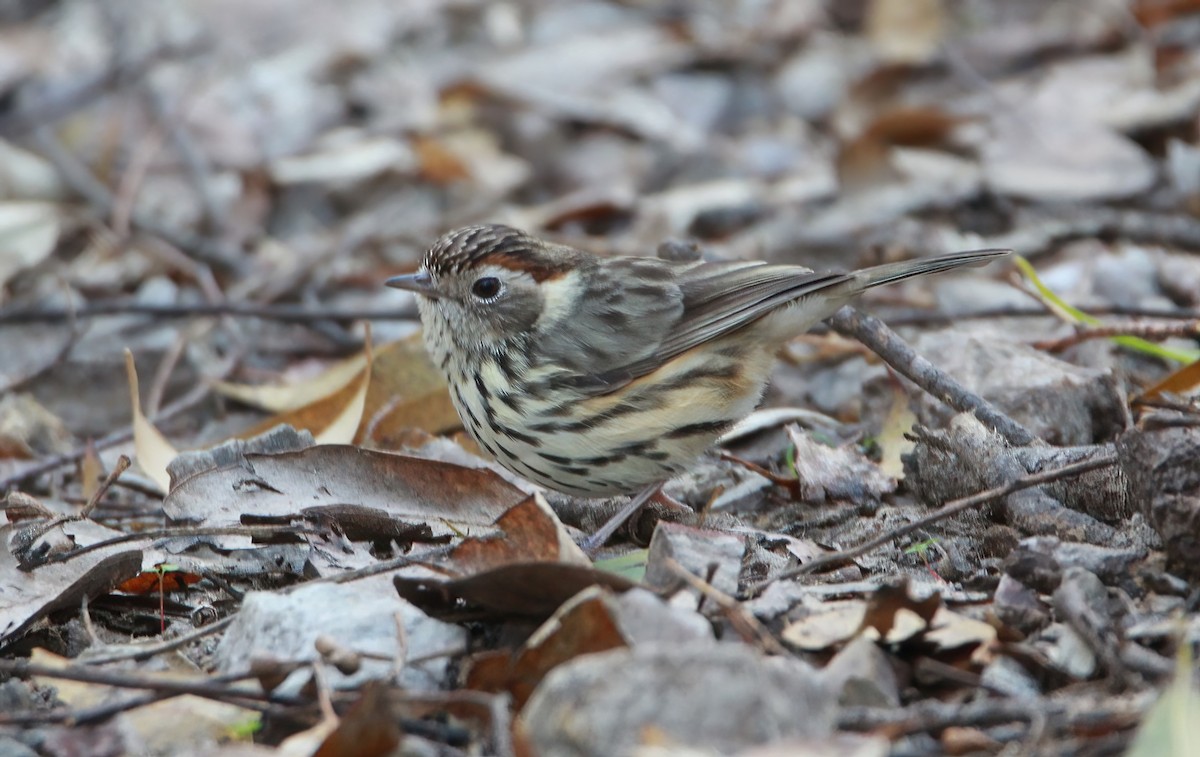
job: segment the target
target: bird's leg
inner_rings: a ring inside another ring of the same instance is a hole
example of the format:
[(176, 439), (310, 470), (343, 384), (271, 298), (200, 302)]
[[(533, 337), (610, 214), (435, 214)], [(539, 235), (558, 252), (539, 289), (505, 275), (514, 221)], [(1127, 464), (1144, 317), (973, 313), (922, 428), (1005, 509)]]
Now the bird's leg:
[(615, 531), (619, 528), (642, 508), (662, 488), (662, 481), (646, 487), (631, 498), (629, 502), (624, 505), (622, 509), (601, 526), (597, 531), (583, 541), (580, 545), (584, 552), (591, 556), (605, 544)]

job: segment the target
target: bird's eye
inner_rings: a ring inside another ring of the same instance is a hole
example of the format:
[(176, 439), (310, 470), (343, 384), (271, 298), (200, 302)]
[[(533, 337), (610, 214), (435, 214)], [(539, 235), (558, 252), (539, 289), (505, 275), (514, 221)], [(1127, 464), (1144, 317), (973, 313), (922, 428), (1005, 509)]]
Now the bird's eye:
[(497, 277), (486, 276), (478, 279), (472, 284), (471, 289), (472, 295), (481, 300), (490, 300), (499, 295), (502, 289), (502, 282)]

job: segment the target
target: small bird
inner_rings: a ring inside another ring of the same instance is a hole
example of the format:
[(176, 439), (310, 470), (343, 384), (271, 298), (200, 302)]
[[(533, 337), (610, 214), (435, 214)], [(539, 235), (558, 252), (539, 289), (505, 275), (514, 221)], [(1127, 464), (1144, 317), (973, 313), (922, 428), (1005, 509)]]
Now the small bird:
[(767, 385), (776, 352), (786, 340), (812, 327), (868, 288), (988, 261), (1009, 253), (1005, 250), (981, 250), (883, 265), (849, 273), (816, 273), (804, 267), (761, 262), (680, 262), (648, 257), (601, 257), (500, 225), (475, 225), (449, 232), (433, 243), (416, 273), (389, 279), (386, 285), (415, 292), (428, 352), (446, 377), (457, 412), (473, 439), (505, 468), (546, 488), (590, 498), (638, 493), (629, 506), (594, 537), (606, 538), (665, 482), (701, 455), (724, 432), (755, 409)]

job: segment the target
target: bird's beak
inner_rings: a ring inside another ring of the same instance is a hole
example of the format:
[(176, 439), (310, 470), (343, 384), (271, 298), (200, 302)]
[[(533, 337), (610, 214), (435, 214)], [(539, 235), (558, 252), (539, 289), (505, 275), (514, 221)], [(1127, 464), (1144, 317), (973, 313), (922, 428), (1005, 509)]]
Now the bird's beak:
[(440, 295), (429, 273), (425, 271), (420, 271), (415, 273), (391, 278), (384, 282), (386, 286), (410, 291), (432, 299), (437, 299)]

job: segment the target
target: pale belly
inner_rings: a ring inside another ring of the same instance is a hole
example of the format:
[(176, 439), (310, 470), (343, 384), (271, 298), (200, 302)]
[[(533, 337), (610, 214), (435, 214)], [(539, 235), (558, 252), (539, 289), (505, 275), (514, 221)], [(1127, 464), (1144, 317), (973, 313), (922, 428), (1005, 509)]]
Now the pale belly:
[(577, 496), (602, 497), (631, 493), (666, 480), (683, 470), (713, 444), (720, 434), (753, 410), (761, 398), (773, 356), (764, 349), (748, 349), (735, 341), (723, 346), (717, 343), (681, 356), (659, 369), (610, 394), (588, 397), (555, 386), (553, 374), (534, 371), (527, 378), (551, 390), (508, 394), (501, 389), (512, 385), (495, 361), (485, 358), (478, 373), (449, 371), (452, 399), (467, 430), (483, 449), (509, 470), (540, 485)]

